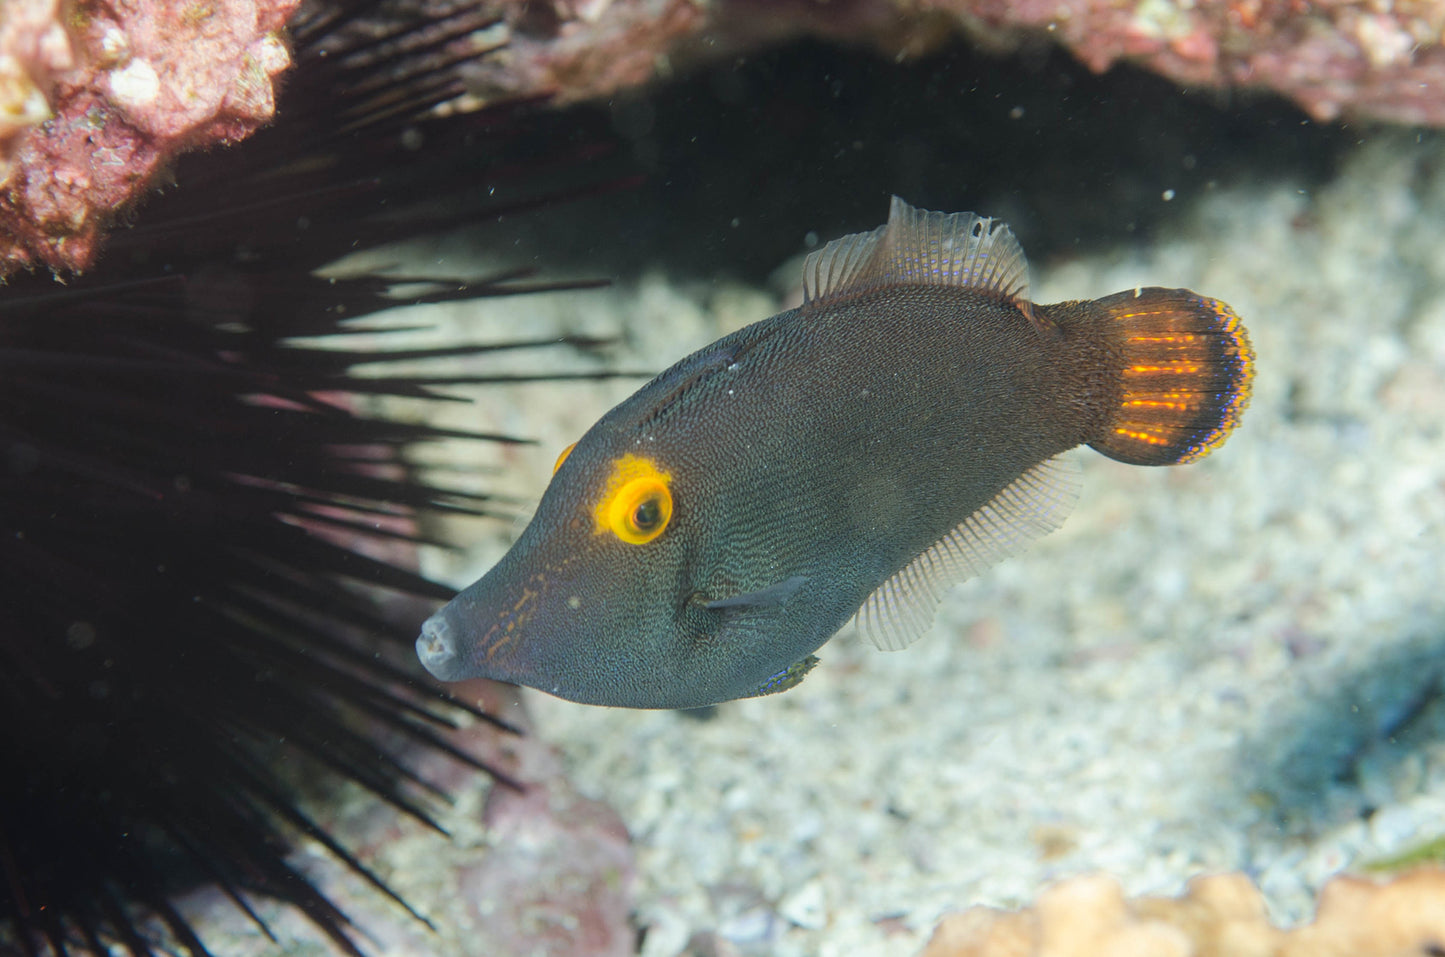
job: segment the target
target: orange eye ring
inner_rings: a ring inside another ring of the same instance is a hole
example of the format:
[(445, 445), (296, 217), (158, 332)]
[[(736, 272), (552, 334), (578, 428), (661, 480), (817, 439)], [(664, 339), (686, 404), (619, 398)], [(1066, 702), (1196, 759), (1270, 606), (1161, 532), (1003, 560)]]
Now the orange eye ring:
[(606, 504), (607, 527), (622, 541), (636, 545), (646, 544), (660, 536), (670, 523), (673, 501), (668, 485), (659, 475), (642, 475), (624, 482), (610, 497)]
[(593, 507), (594, 533), (600, 535), (610, 532), (625, 543), (636, 545), (646, 544), (657, 538), (669, 525), (673, 510), (673, 500), (670, 490), (671, 473), (661, 470), (658, 461), (629, 453), (614, 459), (612, 473)]
[(576, 441), (562, 450), (555, 462), (553, 470), (554, 475), (561, 467), (576, 446)]

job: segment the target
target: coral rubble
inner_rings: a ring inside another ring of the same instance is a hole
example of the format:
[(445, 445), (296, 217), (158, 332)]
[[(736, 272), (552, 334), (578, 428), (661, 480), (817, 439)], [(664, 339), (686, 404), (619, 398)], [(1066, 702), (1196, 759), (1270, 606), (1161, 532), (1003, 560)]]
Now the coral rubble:
[(1246, 876), (1235, 873), (1196, 878), (1184, 897), (1125, 899), (1118, 883), (1105, 875), (1087, 875), (1067, 880), (1042, 893), (1031, 909), (1009, 913), (981, 906), (944, 918), (920, 957), (1087, 957), (1093, 955), (1147, 955), (1151, 957), (1400, 957), (1440, 953), (1445, 944), (1445, 870), (1419, 870), (1382, 885), (1351, 877), (1336, 877), (1322, 891), (1315, 921), (1289, 932), (1271, 925), (1260, 893)]

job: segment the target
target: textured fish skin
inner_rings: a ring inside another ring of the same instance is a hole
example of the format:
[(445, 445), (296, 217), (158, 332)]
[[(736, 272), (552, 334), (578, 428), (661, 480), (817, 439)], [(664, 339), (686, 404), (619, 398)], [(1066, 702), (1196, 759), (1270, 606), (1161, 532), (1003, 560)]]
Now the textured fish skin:
[[(529, 526), (502, 561), (425, 624), (417, 651), (430, 672), (444, 681), (480, 676), (524, 684), (584, 703), (647, 708), (688, 708), (792, 686), (812, 664), (806, 660), (892, 577), (996, 499), (1023, 475), (1070, 448), (1108, 436), (1128, 389), (1124, 371), (1134, 359), (1112, 311), (1089, 301), (1036, 306), (991, 286), (875, 283), (841, 290), (742, 329), (682, 360), (604, 416), (561, 463)], [(647, 460), (669, 477), (672, 518), (657, 539), (636, 546), (598, 529), (594, 516), (616, 462), (626, 456)], [(1204, 303), (1203, 312), (1220, 305), (1183, 290), (1143, 290), (1119, 301)]]

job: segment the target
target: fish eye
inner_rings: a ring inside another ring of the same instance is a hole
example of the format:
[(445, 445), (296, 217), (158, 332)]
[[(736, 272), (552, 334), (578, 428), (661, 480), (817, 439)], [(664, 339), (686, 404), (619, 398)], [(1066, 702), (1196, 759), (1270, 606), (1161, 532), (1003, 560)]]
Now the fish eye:
[(554, 475), (561, 467), (576, 446), (576, 441), (563, 449), (555, 462), (553, 470)]
[(658, 500), (655, 496), (646, 499), (639, 504), (633, 513), (631, 523), (633, 527), (643, 532), (650, 531), (660, 523), (661, 517), (661, 507)]
[(657, 538), (668, 525), (672, 511), (672, 498), (667, 485), (656, 476), (643, 476), (626, 481), (615, 493), (608, 509), (609, 527), (618, 538), (630, 544), (644, 544)]

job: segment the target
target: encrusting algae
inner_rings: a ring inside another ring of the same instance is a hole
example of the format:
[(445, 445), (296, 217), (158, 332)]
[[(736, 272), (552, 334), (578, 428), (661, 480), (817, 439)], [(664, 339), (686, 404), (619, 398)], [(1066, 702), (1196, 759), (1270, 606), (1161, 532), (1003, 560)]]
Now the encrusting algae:
[(1322, 890), (1315, 920), (1288, 932), (1270, 924), (1262, 896), (1246, 875), (1236, 873), (1199, 877), (1190, 882), (1187, 895), (1177, 898), (1145, 897), (1126, 900), (1117, 881), (1101, 873), (1072, 878), (1043, 891), (1032, 908), (1011, 913), (980, 906), (944, 918), (919, 957), (1439, 957), (1445, 953), (1445, 870), (1421, 869), (1382, 884), (1347, 876), (1334, 878)]

